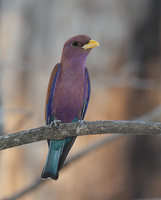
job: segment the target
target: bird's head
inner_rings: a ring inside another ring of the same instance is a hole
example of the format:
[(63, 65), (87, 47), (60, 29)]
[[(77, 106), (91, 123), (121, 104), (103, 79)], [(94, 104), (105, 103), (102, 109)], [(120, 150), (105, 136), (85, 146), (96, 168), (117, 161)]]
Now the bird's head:
[(100, 44), (96, 41), (95, 40), (91, 40), (91, 38), (85, 35), (77, 35), (79, 36), (75, 36), (66, 41), (64, 45), (62, 55), (62, 60), (63, 58), (70, 59), (79, 59), (77, 58), (83, 59), (83, 58), (85, 59), (91, 50), (93, 48), (99, 45)]

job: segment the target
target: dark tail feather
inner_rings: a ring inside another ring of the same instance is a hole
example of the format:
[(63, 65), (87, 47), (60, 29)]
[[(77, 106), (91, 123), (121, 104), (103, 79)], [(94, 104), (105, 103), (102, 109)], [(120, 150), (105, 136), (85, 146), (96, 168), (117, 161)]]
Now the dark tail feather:
[(46, 164), (45, 162), (45, 166), (42, 172), (41, 177), (45, 179), (46, 178), (50, 177), (55, 180), (59, 179), (58, 178), (58, 175), (59, 171), (61, 168), (72, 146), (75, 140), (75, 137), (71, 137), (73, 138), (67, 138), (63, 140), (50, 140), (48, 141), (49, 147), (49, 149)]
[(65, 140), (56, 141), (54, 140), (50, 140), (49, 143), (49, 149), (46, 164), (45, 162), (45, 166), (42, 172), (41, 177), (45, 179), (46, 178), (50, 177), (55, 180), (59, 179), (58, 178), (58, 166), (61, 155), (64, 147), (65, 141)]
[(65, 145), (63, 150), (62, 155), (59, 161), (58, 170), (60, 170), (61, 169), (68, 154), (76, 138), (77, 137), (72, 137), (64, 139), (66, 140)]

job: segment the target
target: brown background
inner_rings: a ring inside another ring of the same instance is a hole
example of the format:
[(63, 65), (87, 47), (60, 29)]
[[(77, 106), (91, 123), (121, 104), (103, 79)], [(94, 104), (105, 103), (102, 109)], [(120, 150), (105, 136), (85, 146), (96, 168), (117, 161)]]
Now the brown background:
[[(44, 109), (46, 90), (52, 67), (59, 61), (63, 44), (69, 37), (79, 34), (87, 34), (100, 43), (100, 47), (93, 50), (88, 58), (87, 64), (91, 77), (92, 92), (88, 109), (86, 120), (130, 120), (147, 113), (159, 106), (161, 99), (160, 87), (161, 81), (161, 59), (160, 55), (161, 33), (161, 4), (159, 0), (144, 0), (140, 1), (118, 0), (99, 1), (85, 0), (59, 0), (47, 1), (39, 0), (35, 1), (29, 0), (0, 0), (0, 127), (1, 132), (9, 133), (42, 125), (44, 124)], [(114, 200), (161, 197), (161, 139), (157, 137), (130, 136), (126, 137), (122, 137), (90, 153), (60, 172), (60, 178), (56, 181), (49, 181), (32, 192), (20, 198), (24, 200), (32, 199), (89, 200)], [(0, 152), (0, 198), (8, 197), (20, 191), (25, 187), (33, 183), (36, 178), (40, 176), (47, 155), (47, 145), (45, 141), (14, 148)], [(84, 148), (94, 141), (98, 140), (104, 136), (84, 136), (77, 139), (70, 153), (72, 155)], [(148, 120), (161, 121), (161, 112), (158, 107), (153, 115), (148, 115)]]

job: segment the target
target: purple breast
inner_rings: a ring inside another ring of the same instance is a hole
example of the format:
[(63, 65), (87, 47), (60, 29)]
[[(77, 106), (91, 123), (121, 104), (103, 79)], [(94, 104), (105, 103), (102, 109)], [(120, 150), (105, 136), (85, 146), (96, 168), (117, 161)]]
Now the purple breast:
[(84, 96), (84, 81), (83, 76), (76, 77), (76, 76), (72, 78), (71, 76), (70, 78), (68, 77), (62, 78), (61, 73), (60, 76), (58, 78), (54, 94), (52, 104), (52, 111), (54, 115), (58, 119), (62, 121), (63, 122), (72, 122), (75, 118), (79, 120), (80, 118), (81, 120), (81, 111), (83, 106)]

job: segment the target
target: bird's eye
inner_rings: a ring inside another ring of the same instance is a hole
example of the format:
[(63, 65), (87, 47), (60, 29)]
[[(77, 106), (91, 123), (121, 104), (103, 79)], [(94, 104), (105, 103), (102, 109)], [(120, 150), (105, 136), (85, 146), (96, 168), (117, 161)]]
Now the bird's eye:
[(72, 46), (78, 47), (77, 46), (80, 44), (78, 42), (74, 41), (73, 43), (72, 41)]

